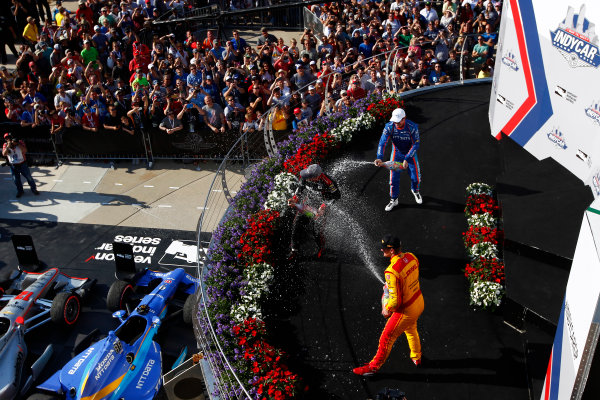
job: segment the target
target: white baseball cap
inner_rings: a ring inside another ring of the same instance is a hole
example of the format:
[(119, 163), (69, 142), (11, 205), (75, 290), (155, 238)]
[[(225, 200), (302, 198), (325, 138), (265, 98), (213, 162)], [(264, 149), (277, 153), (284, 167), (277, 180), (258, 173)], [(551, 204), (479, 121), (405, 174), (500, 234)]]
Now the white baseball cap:
[(390, 119), (391, 122), (395, 122), (397, 123), (399, 122), (406, 117), (405, 111), (403, 110), (404, 109), (398, 108), (394, 110)]

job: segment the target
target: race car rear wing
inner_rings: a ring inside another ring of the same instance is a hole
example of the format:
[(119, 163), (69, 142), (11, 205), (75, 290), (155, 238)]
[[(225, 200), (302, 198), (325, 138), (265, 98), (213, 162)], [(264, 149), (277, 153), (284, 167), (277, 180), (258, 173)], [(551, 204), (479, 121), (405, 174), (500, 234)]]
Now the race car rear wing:
[[(116, 270), (115, 277), (120, 280), (134, 284), (138, 286), (148, 286), (154, 280), (163, 278), (168, 273), (155, 271), (145, 269), (137, 272), (133, 254), (133, 247), (128, 243), (113, 242), (113, 250)], [(197, 279), (186, 273), (182, 279), (179, 290), (187, 294), (194, 294), (199, 284)]]
[(18, 270), (24, 270), (37, 271), (47, 267), (45, 263), (39, 260), (31, 235), (18, 235), (14, 234), (11, 238), (18, 261)]
[(113, 251), (115, 258), (116, 269), (115, 273), (115, 277), (119, 280), (130, 282), (134, 280), (137, 274), (133, 253), (133, 249), (131, 245), (127, 243), (117, 242), (113, 242)]

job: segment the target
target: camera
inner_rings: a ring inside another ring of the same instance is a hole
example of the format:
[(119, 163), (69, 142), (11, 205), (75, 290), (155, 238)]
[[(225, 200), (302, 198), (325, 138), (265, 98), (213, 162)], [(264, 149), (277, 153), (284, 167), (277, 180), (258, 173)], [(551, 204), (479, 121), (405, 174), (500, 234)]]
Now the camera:
[(404, 392), (398, 389), (394, 389), (384, 388), (376, 395), (375, 399), (378, 400), (406, 400), (406, 396)]

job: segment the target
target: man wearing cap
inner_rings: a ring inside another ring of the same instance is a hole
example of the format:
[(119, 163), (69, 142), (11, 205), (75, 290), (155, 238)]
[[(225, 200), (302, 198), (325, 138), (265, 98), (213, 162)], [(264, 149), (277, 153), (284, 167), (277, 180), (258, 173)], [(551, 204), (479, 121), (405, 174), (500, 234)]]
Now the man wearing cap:
[(33, 48), (38, 39), (39, 33), (35, 18), (28, 16), (27, 19), (27, 23), (24, 28), (22, 35), (28, 44), (29, 43), (31, 48)]
[(85, 0), (78, 0), (78, 8), (75, 15), (77, 21), (81, 24), (84, 20), (88, 22), (88, 24), (92, 25), (93, 23), (93, 10), (89, 7), (87, 5)]
[(319, 247), (317, 257), (320, 258), (323, 252), (325, 243), (324, 230), (327, 206), (331, 204), (342, 197), (336, 182), (323, 172), (322, 168), (317, 164), (312, 164), (300, 171), (300, 184), (293, 197), (288, 200), (288, 206), (298, 208), (292, 224), (292, 233), (290, 253), (290, 258), (294, 258), (297, 254), (297, 249), (295, 245), (296, 227), (301, 216), (304, 215), (301, 210), (309, 203), (321, 201), (321, 204), (313, 217), (319, 225), (316, 233), (315, 238)]
[(363, 376), (370, 376), (376, 373), (385, 362), (396, 340), (402, 333), (406, 334), (410, 350), (410, 358), (417, 367), (421, 365), (421, 359), (422, 355), (420, 339), (417, 329), (417, 322), (424, 309), (424, 300), (420, 289), (419, 276), (419, 262), (413, 253), (402, 252), (401, 245), (399, 238), (388, 234), (381, 240), (381, 247), (384, 257), (390, 258), (390, 263), (385, 272), (385, 278), (384, 293), (382, 299), (382, 316), (388, 320), (380, 337), (377, 353), (370, 362), (352, 370), (355, 374)]
[[(411, 190), (417, 203), (422, 205), (422, 198), (419, 191), (421, 178), (420, 169), (416, 152), (419, 148), (420, 144), (420, 138), (417, 124), (411, 121), (406, 119), (405, 110), (398, 108), (393, 111), (390, 121), (385, 126), (379, 142), (377, 153), (377, 157), (374, 163), (377, 166), (382, 166), (385, 149), (388, 141), (391, 139), (393, 148), (390, 160), (397, 162), (402, 162), (404, 169), (408, 168), (411, 180)], [(390, 211), (398, 205), (399, 186), (401, 170), (390, 170), (390, 195), (391, 199), (384, 211)]]
[(87, 67), (90, 62), (95, 61), (98, 59), (99, 54), (96, 48), (92, 46), (91, 47), (91, 42), (89, 39), (85, 39), (83, 43), (84, 45), (84, 49), (82, 49), (81, 54), (83, 65)]
[(262, 27), (264, 28), (261, 28), (261, 35), (257, 40), (257, 47), (259, 51), (261, 50), (264, 45), (268, 42), (272, 43), (276, 43), (277, 42), (277, 38), (273, 35), (269, 33), (268, 34), (268, 29), (266, 27)]
[(66, 90), (65, 85), (60, 83), (56, 85), (58, 93), (54, 96), (54, 105), (57, 110), (61, 102), (67, 103), (70, 109), (73, 105), (72, 100), (72, 96), (75, 94), (76, 90)]
[(299, 129), (303, 127), (307, 127), (308, 125), (308, 121), (305, 117), (304, 119), (302, 111), (300, 108), (295, 108), (293, 112), (294, 114), (294, 120), (293, 118), (292, 124), (293, 132), (295, 132)]
[(15, 140), (10, 133), (5, 133), (2, 154), (7, 160), (11, 170), (13, 181), (17, 189), (16, 197), (19, 198), (24, 194), (23, 187), (21, 180), (21, 175), (23, 175), (27, 181), (32, 191), (35, 195), (39, 195), (34, 179), (32, 177), (26, 162), (26, 157), (27, 149), (25, 143), (21, 140)]
[(425, 7), (420, 11), (420, 15), (428, 22), (432, 22), (432, 24), (435, 20), (439, 19), (438, 15), (436, 11), (432, 6), (431, 2), (427, 1), (426, 3), (425, 1)]

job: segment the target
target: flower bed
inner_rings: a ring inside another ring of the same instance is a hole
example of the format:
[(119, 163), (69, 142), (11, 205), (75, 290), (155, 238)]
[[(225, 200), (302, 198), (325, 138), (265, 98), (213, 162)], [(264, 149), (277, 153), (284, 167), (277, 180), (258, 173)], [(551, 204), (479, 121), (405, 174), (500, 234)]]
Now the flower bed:
[(492, 187), (483, 183), (473, 183), (466, 188), (467, 196), (465, 211), (465, 215), (468, 219), (469, 229), (463, 233), (463, 240), (467, 254), (470, 260), (464, 271), (465, 275), (469, 282), (470, 304), (486, 309), (500, 306), (505, 291), (504, 286), (505, 282), (504, 265), (501, 259), (500, 252), (504, 233), (498, 228), (498, 205), (494, 197)]
[[(278, 231), (281, 227), (281, 215), (287, 211), (287, 199), (291, 197), (298, 183), (299, 171), (315, 162), (321, 163), (329, 159), (356, 134), (369, 131), (379, 121), (387, 121), (399, 100), (370, 96), (356, 102), (350, 110), (318, 118), (309, 126), (300, 130), (279, 145), (279, 154), (262, 161), (257, 165), (232, 202), (227, 213), (213, 234), (213, 245), (208, 254), (210, 261), (205, 279), (207, 298), (205, 308), (221, 341), (221, 345), (235, 372), (254, 399), (286, 399), (296, 397), (305, 389), (300, 377), (285, 366), (285, 354), (269, 344), (268, 328), (263, 321), (264, 316), (261, 305), (268, 294), (278, 262), (277, 256), (273, 251)], [(223, 370), (222, 375), (217, 377), (233, 395), (239, 393), (234, 378)], [(379, 135), (380, 130), (371, 130)], [(202, 326), (206, 333), (209, 327)], [(369, 111), (368, 106), (375, 104)]]

